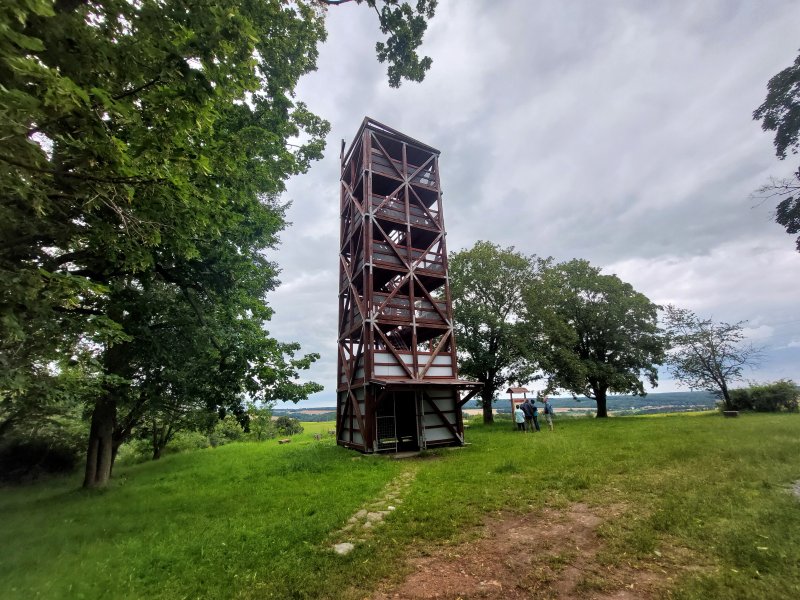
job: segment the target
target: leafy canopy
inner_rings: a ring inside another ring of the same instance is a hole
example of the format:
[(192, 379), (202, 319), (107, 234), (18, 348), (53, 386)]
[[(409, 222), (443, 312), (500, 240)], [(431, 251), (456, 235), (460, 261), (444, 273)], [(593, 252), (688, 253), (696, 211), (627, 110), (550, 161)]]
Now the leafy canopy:
[[(201, 395), (227, 405), (240, 394), (295, 400), (319, 388), (314, 384), (297, 385), (293, 380), (317, 355), (294, 358), (298, 346), (272, 340), (264, 326), (272, 314), (264, 298), (278, 283), (276, 266), (264, 258), (263, 251), (276, 245), (286, 209), (275, 201), (288, 177), (305, 172), (312, 161), (321, 157), (329, 125), (293, 98), (299, 78), (315, 68), (319, 43), (325, 39), (323, 3), (312, 0), (222, 0), (215, 2), (100, 0), (7, 0), (0, 8), (0, 390), (2, 415), (18, 413), (54, 366), (85, 359), (104, 408), (104, 432), (112, 422), (117, 437), (126, 435), (149, 404), (181, 398), (194, 403)], [(396, 85), (401, 77), (421, 79), (430, 63), (416, 57), (426, 18), (432, 17), (436, 2), (420, 3), (411, 13), (405, 3), (386, 2), (382, 26), (389, 35), (384, 56)]]
[[(785, 159), (788, 153), (797, 154), (800, 147), (800, 54), (791, 65), (770, 79), (766, 100), (753, 112), (753, 119), (762, 121), (762, 130), (775, 132), (774, 143), (776, 154), (781, 160)], [(800, 190), (800, 168), (791, 178), (772, 182), (759, 190), (763, 194), (780, 198), (774, 219), (791, 234), (800, 233), (800, 199), (797, 195)], [(796, 248), (800, 253), (800, 235), (796, 241)]]
[(722, 322), (717, 323), (709, 319), (701, 319), (692, 311), (668, 305), (665, 314), (665, 324), (671, 347), (667, 360), (674, 378), (680, 381), (692, 389), (701, 389), (710, 391), (722, 398), (726, 408), (732, 409), (729, 387), (731, 383), (741, 380), (744, 368), (755, 366), (760, 358), (760, 350), (745, 341), (744, 330), (745, 321), (731, 324)]
[[(402, 79), (419, 82), (423, 80), (432, 63), (432, 59), (427, 56), (420, 58), (416, 51), (422, 43), (428, 22), (434, 15), (439, 0), (417, 0), (415, 5), (399, 0), (354, 0), (359, 4), (364, 3), (377, 13), (381, 32), (389, 36), (385, 42), (376, 42), (376, 51), (379, 62), (388, 62), (387, 74), (390, 87), (400, 87)], [(353, 0), (320, 0), (322, 4), (333, 6), (347, 3)]]
[(575, 259), (568, 262), (547, 266), (536, 283), (528, 289), (525, 299), (526, 311), (526, 324), (540, 368), (548, 375), (550, 389), (562, 389), (597, 400), (599, 416), (606, 416), (606, 392), (646, 395), (640, 378), (645, 377), (653, 386), (657, 385), (657, 366), (664, 357), (664, 339), (657, 323), (657, 305), (614, 275), (603, 275), (599, 268), (591, 266), (588, 261)]
[(526, 381), (532, 373), (527, 358), (527, 345), (520, 319), (523, 307), (523, 292), (535, 277), (537, 265), (535, 259), (515, 251), (513, 247), (503, 248), (486, 241), (479, 241), (470, 249), (453, 254), (449, 260), (449, 277), (453, 306), (459, 366), (459, 373), (483, 383), (484, 387), (481, 393), (485, 419), (491, 420), (491, 404), (496, 392), (510, 381)]

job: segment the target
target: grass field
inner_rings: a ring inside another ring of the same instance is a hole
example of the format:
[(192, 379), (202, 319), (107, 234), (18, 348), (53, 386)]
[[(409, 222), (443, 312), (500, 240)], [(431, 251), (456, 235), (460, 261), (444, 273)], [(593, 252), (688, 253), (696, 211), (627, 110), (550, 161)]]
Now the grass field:
[[(306, 424), (306, 432), (281, 447), (274, 441), (238, 444), (168, 456), (161, 460), (118, 469), (110, 489), (99, 492), (81, 491), (78, 477), (0, 489), (0, 588), (3, 598), (363, 598), (388, 578), (399, 578), (408, 568), (405, 558), (426, 549), (468, 543), (488, 515), (536, 514), (546, 507), (558, 513), (581, 501), (602, 513), (605, 507), (617, 507), (599, 531), (604, 545), (600, 558), (609, 569), (621, 564), (678, 569), (681, 573), (662, 594), (675, 598), (800, 598), (800, 501), (790, 493), (791, 484), (800, 479), (800, 415), (751, 415), (725, 420), (714, 414), (622, 418), (556, 420), (556, 432), (525, 435), (512, 431), (508, 424), (490, 427), (474, 424), (467, 430), (468, 447), (431, 452), (410, 460), (362, 456), (337, 447), (329, 437), (314, 441), (312, 433), (328, 431), (330, 423)], [(336, 533), (354, 513), (381, 495), (388, 484), (411, 470), (415, 476), (397, 507), (371, 537), (343, 557), (329, 551)], [(602, 589), (603, 581), (593, 581), (585, 590)], [(671, 555), (670, 564), (658, 561)]]

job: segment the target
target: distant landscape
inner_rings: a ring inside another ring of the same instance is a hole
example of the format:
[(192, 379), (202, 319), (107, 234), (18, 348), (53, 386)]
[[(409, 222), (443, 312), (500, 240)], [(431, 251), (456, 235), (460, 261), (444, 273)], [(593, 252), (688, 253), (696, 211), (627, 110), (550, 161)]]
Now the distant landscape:
[[(610, 414), (619, 416), (623, 415), (640, 414), (670, 413), (711, 410), (715, 408), (717, 400), (713, 393), (703, 391), (696, 392), (677, 392), (649, 393), (644, 397), (628, 395), (614, 395), (608, 397), (608, 409)], [(335, 406), (325, 407), (303, 408), (299, 406), (295, 408), (273, 410), (274, 416), (288, 416), (307, 422), (329, 421), (334, 419), (336, 410)], [(595, 412), (595, 401), (584, 399), (568, 397), (552, 397), (551, 401), (557, 413), (567, 415), (581, 415)], [(501, 397), (493, 404), (497, 414), (510, 413), (510, 399)], [(470, 400), (463, 406), (464, 410), (473, 411), (480, 408), (477, 400)]]

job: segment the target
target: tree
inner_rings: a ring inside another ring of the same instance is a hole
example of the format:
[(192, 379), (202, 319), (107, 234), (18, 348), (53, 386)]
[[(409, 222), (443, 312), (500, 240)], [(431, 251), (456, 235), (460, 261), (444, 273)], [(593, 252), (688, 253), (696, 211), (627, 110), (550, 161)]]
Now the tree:
[(275, 427), (279, 434), (289, 436), (302, 433), (304, 429), (299, 420), (288, 416), (279, 416), (275, 421)]
[(523, 291), (530, 285), (536, 274), (536, 260), (516, 251), (511, 247), (503, 249), (489, 242), (479, 240), (473, 248), (453, 254), (449, 259), (449, 273), (460, 374), (474, 379), (484, 384), (480, 396), (484, 423), (493, 423), (492, 403), (496, 394), (507, 382), (528, 380), (532, 373), (527, 356), (527, 345), (519, 319), (523, 306)]
[(245, 433), (241, 425), (233, 414), (228, 414), (217, 421), (210, 435), (210, 444), (214, 447), (241, 440), (244, 437)]
[[(768, 93), (764, 103), (753, 112), (753, 119), (762, 121), (762, 130), (775, 132), (774, 143), (776, 154), (781, 160), (785, 159), (788, 151), (796, 155), (800, 147), (800, 54), (793, 64), (770, 79), (768, 83)], [(791, 234), (800, 234), (800, 168), (789, 179), (773, 180), (758, 191), (766, 197), (780, 198), (774, 219)], [(800, 253), (800, 235), (796, 241), (796, 248)]]
[(575, 395), (581, 394), (597, 402), (597, 418), (607, 417), (606, 395), (610, 392), (645, 396), (641, 377), (646, 377), (652, 386), (657, 385), (657, 366), (664, 359), (664, 339), (657, 323), (658, 307), (645, 296), (614, 275), (602, 275), (599, 268), (591, 266), (587, 260), (576, 260), (549, 266), (542, 271), (539, 281), (527, 290), (525, 321), (539, 366), (548, 377), (548, 389), (564, 389)]
[(275, 403), (258, 404), (252, 403), (247, 406), (248, 421), (250, 433), (256, 441), (261, 441), (275, 436), (275, 426), (272, 420), (272, 408)]
[(716, 323), (709, 319), (701, 319), (690, 310), (668, 305), (665, 314), (665, 324), (671, 347), (667, 360), (673, 377), (692, 389), (701, 389), (715, 393), (721, 398), (727, 410), (734, 410), (729, 390), (729, 384), (742, 379), (743, 368), (756, 366), (761, 353), (760, 349), (744, 341), (744, 321), (731, 324), (722, 322)]
[[(359, 4), (365, 3), (377, 13), (381, 32), (390, 35), (385, 42), (376, 42), (376, 50), (379, 62), (389, 62), (387, 73), (390, 87), (399, 87), (402, 79), (421, 82), (432, 64), (432, 59), (426, 56), (420, 59), (416, 51), (422, 43), (428, 20), (434, 16), (438, 0), (417, 0), (415, 6), (399, 0), (384, 0), (379, 10), (377, 0), (355, 0)], [(354, 0), (319, 0), (325, 5), (334, 6), (348, 3)]]
[[(329, 125), (292, 98), (299, 78), (315, 68), (318, 44), (325, 38), (323, 1), (223, 0), (210, 5), (171, 0), (162, 1), (8, 0), (0, 12), (0, 237), (0, 404), (9, 416), (26, 406), (51, 365), (66, 362), (80, 349), (93, 355), (100, 389), (94, 400), (84, 485), (103, 486), (110, 476), (116, 449), (143, 417), (161, 367), (153, 359), (169, 353), (153, 346), (159, 338), (201, 347), (204, 364), (217, 364), (207, 372), (226, 380), (228, 393), (249, 392), (260, 385), (295, 400), (311, 388), (289, 385), (285, 377), (315, 358), (291, 359), (296, 347), (272, 341), (263, 326), (271, 315), (264, 296), (278, 284), (276, 266), (263, 259), (263, 250), (277, 244), (277, 234), (285, 227), (284, 208), (274, 201), (289, 176), (305, 172), (312, 160), (320, 159)], [(421, 2), (413, 12), (404, 2), (381, 2), (381, 28), (390, 35), (378, 57), (395, 67), (393, 85), (403, 77), (421, 78), (430, 63), (415, 54), (424, 29), (419, 22), (433, 15), (435, 2)]]

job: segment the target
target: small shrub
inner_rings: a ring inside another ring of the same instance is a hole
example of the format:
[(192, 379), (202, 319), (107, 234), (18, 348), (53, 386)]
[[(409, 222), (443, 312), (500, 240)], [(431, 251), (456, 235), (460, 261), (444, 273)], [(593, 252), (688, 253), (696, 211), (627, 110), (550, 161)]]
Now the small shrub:
[(120, 446), (118, 452), (116, 460), (118, 464), (128, 465), (141, 463), (152, 459), (153, 454), (152, 443), (149, 439), (135, 438), (127, 441)]
[(298, 419), (290, 418), (291, 417), (281, 416), (276, 419), (275, 424), (275, 428), (280, 435), (288, 436), (302, 433), (304, 430)]
[(198, 431), (179, 431), (174, 436), (165, 449), (165, 452), (169, 452), (174, 453), (198, 449), (208, 448), (210, 444), (208, 436)]
[(210, 445), (214, 447), (241, 440), (245, 435), (244, 431), (234, 415), (228, 413), (225, 418), (218, 421), (208, 438)]
[(277, 434), (275, 424), (272, 419), (272, 413), (269, 407), (264, 407), (250, 406), (248, 410), (249, 424), (249, 430), (248, 439), (255, 441), (262, 441), (274, 438)]
[(63, 443), (55, 443), (51, 440), (33, 439), (14, 439), (0, 446), (0, 480), (11, 482), (32, 481), (43, 475), (56, 474), (65, 474), (73, 472), (79, 464), (80, 458), (75, 448)]
[(80, 414), (73, 410), (66, 410), (60, 413), (52, 414), (45, 418), (24, 418), (11, 425), (0, 442), (0, 480), (12, 482), (31, 481), (45, 475), (71, 473), (78, 467), (85, 455), (88, 424), (80, 418)]
[[(752, 407), (749, 388), (743, 388), (729, 391), (731, 410), (752, 410)], [(717, 403), (718, 407), (721, 411), (729, 410), (722, 401)]]

